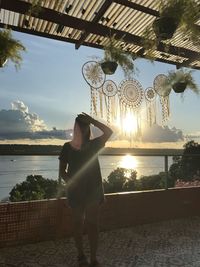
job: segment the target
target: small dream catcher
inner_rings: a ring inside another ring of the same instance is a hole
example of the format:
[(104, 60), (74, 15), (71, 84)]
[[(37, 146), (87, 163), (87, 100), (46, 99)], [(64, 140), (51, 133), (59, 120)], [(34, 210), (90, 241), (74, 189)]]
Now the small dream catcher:
[(155, 90), (151, 87), (148, 87), (145, 91), (144, 95), (145, 95), (146, 104), (147, 118), (147, 122), (149, 126), (151, 126), (156, 123), (156, 94)]
[(166, 75), (162, 74), (160, 74), (156, 76), (153, 83), (155, 92), (159, 95), (160, 99), (160, 101), (162, 109), (162, 124), (166, 124), (167, 120), (168, 121), (170, 113), (169, 99), (169, 95), (171, 91), (171, 88), (168, 83), (168, 79)]
[[(107, 121), (109, 123), (112, 121), (116, 121), (117, 117), (117, 100), (116, 98), (118, 91), (117, 85), (111, 80), (106, 80), (104, 84), (103, 85), (102, 89), (104, 97), (104, 99)], [(103, 114), (103, 105), (100, 106), (101, 114)], [(101, 105), (101, 102), (100, 103)]]
[(119, 88), (119, 96), (120, 116), (122, 130), (124, 128), (123, 125), (123, 119), (126, 118), (127, 114), (129, 114), (131, 118), (135, 118), (137, 119), (135, 127), (135, 135), (140, 136), (141, 134), (141, 123), (140, 118), (139, 109), (142, 103), (144, 95), (143, 89), (141, 85), (137, 80), (133, 79), (129, 80), (124, 80), (120, 83)]
[(98, 115), (98, 107), (97, 109), (98, 95), (100, 100), (101, 98), (102, 100), (102, 87), (105, 81), (106, 76), (105, 75), (100, 66), (98, 62), (94, 61), (89, 61), (85, 63), (82, 68), (82, 74), (85, 80), (89, 85), (90, 86), (91, 100), (90, 111), (91, 115)]

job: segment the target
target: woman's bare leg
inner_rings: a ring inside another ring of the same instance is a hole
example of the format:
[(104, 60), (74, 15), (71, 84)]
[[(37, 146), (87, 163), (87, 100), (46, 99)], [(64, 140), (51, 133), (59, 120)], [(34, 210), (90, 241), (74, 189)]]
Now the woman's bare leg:
[(98, 246), (98, 229), (99, 211), (99, 204), (97, 205), (91, 205), (86, 207), (85, 220), (86, 225), (87, 229), (88, 236), (90, 248), (90, 260), (91, 262), (95, 262), (97, 260), (96, 258), (96, 254)]
[(82, 237), (83, 233), (84, 215), (84, 208), (80, 207), (78, 208), (73, 208), (72, 211), (73, 230), (74, 239), (75, 241), (75, 245), (77, 249), (78, 255), (78, 257), (80, 257), (84, 255), (83, 246), (83, 242)]

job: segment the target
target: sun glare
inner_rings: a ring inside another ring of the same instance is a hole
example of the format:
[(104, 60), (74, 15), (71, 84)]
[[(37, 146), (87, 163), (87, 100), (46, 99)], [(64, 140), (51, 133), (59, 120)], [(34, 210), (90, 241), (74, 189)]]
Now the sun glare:
[(138, 164), (137, 159), (133, 156), (126, 154), (128, 155), (123, 156), (123, 157), (120, 163), (120, 167), (128, 169), (134, 169), (136, 168)]
[(137, 131), (137, 121), (136, 117), (132, 114), (131, 113), (127, 113), (125, 118), (123, 120), (123, 130), (127, 133), (129, 134), (134, 133)]
[(125, 174), (126, 177), (129, 178), (130, 178), (131, 174), (131, 171), (136, 168), (138, 164), (137, 159), (133, 156), (126, 154), (128, 155), (123, 156), (123, 157), (119, 165), (120, 165), (121, 169), (122, 168), (128, 169), (127, 170)]

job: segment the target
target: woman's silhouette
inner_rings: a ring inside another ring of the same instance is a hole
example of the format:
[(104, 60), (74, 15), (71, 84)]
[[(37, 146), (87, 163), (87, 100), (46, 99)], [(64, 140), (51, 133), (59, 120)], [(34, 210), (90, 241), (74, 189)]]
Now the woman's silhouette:
[[(59, 176), (67, 182), (67, 194), (68, 202), (72, 210), (72, 215), (74, 230), (74, 237), (75, 243), (78, 253), (78, 264), (80, 267), (89, 266), (93, 267), (100, 266), (97, 260), (96, 256), (98, 241), (98, 217), (100, 204), (104, 202), (104, 196), (101, 173), (98, 158), (98, 152), (105, 146), (105, 142), (108, 140), (112, 133), (111, 129), (102, 123), (94, 119), (85, 113), (82, 113), (77, 116), (75, 120), (73, 138), (71, 142), (65, 143), (60, 154)], [(82, 233), (84, 221), (86, 225), (90, 247), (90, 266), (88, 263), (83, 250)], [(90, 130), (90, 124), (92, 124), (103, 132), (102, 136), (90, 140), (91, 135)]]

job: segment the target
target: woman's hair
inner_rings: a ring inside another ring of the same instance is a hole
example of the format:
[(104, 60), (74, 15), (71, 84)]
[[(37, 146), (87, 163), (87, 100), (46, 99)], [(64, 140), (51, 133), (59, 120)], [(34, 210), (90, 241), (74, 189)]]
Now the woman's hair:
[(77, 117), (75, 121), (75, 123), (77, 123), (80, 129), (83, 140), (83, 142), (86, 142), (90, 140), (91, 133), (90, 129), (90, 125), (89, 124), (82, 121)]

